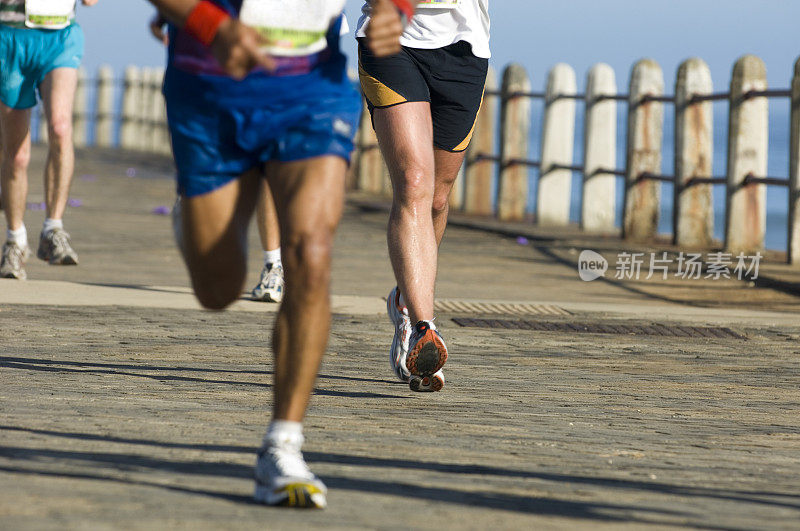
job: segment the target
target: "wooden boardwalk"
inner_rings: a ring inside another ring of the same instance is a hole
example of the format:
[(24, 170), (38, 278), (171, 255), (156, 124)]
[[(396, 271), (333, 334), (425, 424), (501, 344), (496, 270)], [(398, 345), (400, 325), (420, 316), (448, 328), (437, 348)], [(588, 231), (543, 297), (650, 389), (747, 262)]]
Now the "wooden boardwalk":
[[(66, 223), (82, 261), (77, 268), (54, 268), (32, 260), (27, 283), (0, 280), (0, 529), (194, 529), (333, 528), (502, 529), (659, 527), (682, 526), (720, 529), (793, 528), (800, 519), (800, 427), (797, 423), (800, 339), (796, 272), (780, 263), (764, 262), (760, 279), (751, 283), (732, 280), (579, 280), (576, 263), (581, 249), (594, 249), (608, 258), (630, 250), (614, 239), (594, 240), (566, 231), (543, 232), (519, 225), (483, 223), (481, 231), (464, 226), (479, 222), (462, 220), (449, 229), (442, 247), (439, 298), (449, 302), (438, 320), (452, 352), (443, 393), (416, 396), (391, 378), (386, 358), (392, 328), (381, 311), (392, 280), (384, 243), (385, 212), (353, 198), (338, 234), (334, 276), (335, 316), (330, 345), (306, 425), (308, 462), (330, 487), (329, 508), (321, 513), (264, 508), (249, 502), (254, 454), (269, 418), (272, 362), (268, 347), (274, 306), (241, 301), (231, 312), (213, 313), (198, 310), (172, 241), (168, 217), (152, 213), (170, 204), (174, 193), (165, 168), (136, 157), (97, 151), (81, 154), (72, 196), (81, 203), (69, 211)], [(552, 331), (461, 327), (452, 319), (466, 316), (548, 323)], [(671, 337), (646, 330), (689, 326), (730, 329), (731, 337)], [(251, 282), (257, 278), (259, 258), (256, 235), (251, 233)], [(613, 326), (618, 333), (565, 332), (568, 327)], [(26, 219), (33, 235), (43, 214), (32, 210)], [(470, 303), (488, 313), (460, 313), (458, 301)], [(40, 179), (32, 178), (31, 203), (41, 200)]]

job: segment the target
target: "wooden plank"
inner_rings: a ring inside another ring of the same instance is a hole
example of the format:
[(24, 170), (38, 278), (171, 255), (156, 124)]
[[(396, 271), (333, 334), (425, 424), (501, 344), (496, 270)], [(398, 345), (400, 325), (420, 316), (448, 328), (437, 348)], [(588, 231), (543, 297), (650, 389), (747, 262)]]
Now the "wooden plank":
[(113, 71), (109, 65), (104, 65), (99, 68), (98, 73), (96, 101), (95, 141), (95, 145), (103, 147), (111, 147), (113, 143), (114, 80), (113, 79)]
[(122, 101), (122, 114), (120, 136), (120, 146), (124, 149), (136, 149), (138, 146), (138, 138), (141, 133), (140, 120), (138, 112), (141, 107), (142, 87), (142, 73), (141, 69), (135, 66), (128, 66), (125, 71)]
[(73, 142), (75, 147), (85, 147), (88, 142), (88, 112), (87, 89), (87, 76), (84, 67), (78, 68), (78, 77), (73, 106)]
[(547, 83), (545, 109), (542, 130), (541, 167), (538, 183), (536, 218), (539, 225), (548, 226), (567, 226), (569, 222), (571, 195), (572, 171), (565, 169), (554, 169), (553, 165), (571, 165), (573, 161), (575, 117), (575, 100), (564, 96), (573, 96), (576, 92), (576, 76), (571, 66), (560, 62), (550, 70)]
[(585, 125), (584, 130), (584, 168), (581, 217), (581, 229), (594, 233), (610, 233), (615, 231), (616, 192), (616, 175), (600, 171), (616, 169), (617, 121), (617, 102), (612, 99), (597, 99), (601, 96), (610, 96), (618, 94), (614, 71), (609, 65), (600, 63), (591, 68), (587, 77)]
[[(494, 160), (479, 160), (479, 155), (493, 155), (495, 151), (498, 104), (499, 98), (485, 95), (478, 116), (472, 140), (467, 152), (464, 180), (464, 212), (472, 215), (488, 216), (493, 213), (492, 197), (493, 193), (493, 180), (496, 173)], [(494, 69), (490, 67), (487, 76), (485, 91), (497, 91), (497, 77)]]
[(795, 64), (791, 88), (792, 95), (791, 104), (790, 160), (790, 167), (789, 174), (790, 178), (789, 197), (789, 226), (787, 259), (792, 264), (800, 264), (800, 57)]
[(698, 58), (691, 58), (680, 65), (676, 82), (675, 129), (675, 173), (673, 226), (674, 230), (673, 243), (683, 248), (698, 249), (711, 247), (713, 237), (713, 218), (712, 185), (704, 184), (685, 187), (686, 183), (693, 178), (710, 178), (712, 174), (713, 148), (713, 117), (711, 101), (688, 104), (692, 97), (709, 95), (713, 92), (713, 88), (710, 70), (704, 61)]
[(661, 170), (661, 154), (663, 130), (663, 103), (655, 101), (643, 101), (643, 96), (662, 96), (664, 85), (662, 70), (656, 61), (649, 59), (643, 59), (636, 63), (633, 69), (630, 83), (627, 146), (627, 164), (626, 187), (623, 226), (623, 237), (636, 241), (650, 241), (656, 236), (660, 211), (660, 182), (640, 179), (641, 175), (645, 173), (659, 174)]
[(766, 90), (767, 86), (765, 65), (761, 59), (751, 54), (738, 59), (734, 67), (730, 92), (730, 115), (729, 122), (726, 229), (725, 246), (726, 250), (733, 253), (753, 253), (763, 249), (766, 226), (766, 186), (762, 184), (741, 185), (749, 174), (759, 177), (766, 177), (768, 141), (768, 100), (763, 97), (745, 99), (741, 96), (748, 92)]
[(529, 97), (515, 94), (531, 92), (531, 83), (525, 68), (518, 64), (511, 64), (504, 71), (502, 85), (503, 101), (501, 115), (501, 150), (502, 166), (499, 173), (498, 218), (504, 221), (519, 221), (525, 218), (529, 187), (528, 183), (529, 169), (526, 165), (510, 163), (516, 160), (524, 160), (528, 158), (528, 148), (531, 120), (531, 101)]

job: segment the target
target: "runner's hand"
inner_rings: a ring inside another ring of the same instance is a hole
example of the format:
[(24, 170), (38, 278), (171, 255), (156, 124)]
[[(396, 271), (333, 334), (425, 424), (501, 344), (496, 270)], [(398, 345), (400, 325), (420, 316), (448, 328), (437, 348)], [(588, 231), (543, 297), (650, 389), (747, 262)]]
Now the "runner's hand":
[(162, 42), (165, 46), (169, 44), (169, 39), (168, 34), (165, 30), (165, 26), (167, 23), (166, 19), (157, 12), (156, 15), (150, 20), (149, 24), (149, 28), (152, 34), (158, 41)]
[(97, 4), (98, 0), (82, 0), (82, 4), (86, 6), (92, 6), (96, 4)]
[(261, 51), (264, 41), (255, 30), (241, 23), (237, 19), (230, 18), (221, 24), (217, 33), (211, 45), (212, 52), (219, 63), (226, 72), (234, 78), (243, 79), (250, 71), (259, 66), (271, 71), (277, 67), (273, 58)]
[(367, 44), (373, 54), (379, 57), (394, 55), (401, 51), (400, 38), (404, 30), (402, 19), (400, 13), (394, 3), (390, 0), (375, 0), (372, 5), (371, 18), (365, 32)]

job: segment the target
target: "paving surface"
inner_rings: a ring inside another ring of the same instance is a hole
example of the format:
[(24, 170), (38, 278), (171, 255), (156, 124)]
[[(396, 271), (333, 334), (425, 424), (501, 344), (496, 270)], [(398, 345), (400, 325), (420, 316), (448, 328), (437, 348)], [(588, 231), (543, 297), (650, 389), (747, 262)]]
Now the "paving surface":
[[(418, 396), (390, 378), (386, 352), (392, 336), (382, 300), (392, 283), (384, 240), (385, 212), (350, 205), (338, 235), (334, 276), (335, 320), (330, 344), (306, 424), (306, 458), (330, 488), (327, 511), (293, 511), (261, 507), (249, 502), (253, 460), (270, 411), (272, 362), (268, 347), (275, 306), (242, 300), (226, 313), (199, 310), (171, 238), (168, 218), (151, 212), (170, 203), (173, 191), (166, 166), (131, 155), (98, 152), (81, 155), (72, 196), (81, 202), (65, 219), (82, 265), (65, 269), (30, 261), (28, 282), (0, 281), (0, 529), (254, 529), (258, 528), (499, 529), (690, 527), (725, 529), (795, 529), (800, 518), (800, 397), (800, 325), (797, 321), (796, 271), (775, 262), (766, 262), (757, 281), (580, 281), (576, 269), (577, 252), (586, 247), (614, 255), (623, 248), (616, 240), (586, 240), (575, 234), (551, 235), (505, 225), (506, 235), (451, 226), (442, 249), (439, 294), (447, 311), (437, 318), (452, 352), (445, 392)], [(530, 319), (552, 330), (459, 327), (453, 318)], [(688, 326), (725, 327), (736, 333), (729, 337), (670, 337), (652, 332)], [(252, 233), (250, 282), (258, 276), (259, 249)], [(34, 237), (43, 214), (33, 209), (25, 219)], [(567, 325), (591, 328), (619, 333), (565, 332)], [(30, 202), (42, 201), (39, 179), (33, 178)], [(528, 234), (525, 246), (508, 236), (516, 232)], [(458, 311), (467, 303), (486, 314)]]

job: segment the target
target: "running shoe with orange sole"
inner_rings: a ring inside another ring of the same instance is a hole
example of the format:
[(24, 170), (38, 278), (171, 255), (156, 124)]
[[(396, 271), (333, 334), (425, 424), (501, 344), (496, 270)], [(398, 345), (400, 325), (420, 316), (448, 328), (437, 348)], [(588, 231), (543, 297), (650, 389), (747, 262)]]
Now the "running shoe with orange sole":
[(420, 376), (412, 376), (409, 381), (409, 386), (412, 391), (419, 392), (436, 392), (441, 391), (444, 386), (445, 380), (443, 371), (441, 369), (431, 376), (422, 377)]
[(419, 321), (413, 328), (409, 342), (410, 347), (406, 359), (406, 367), (412, 376), (431, 377), (441, 370), (447, 360), (448, 354), (446, 346), (441, 336), (432, 321)]

